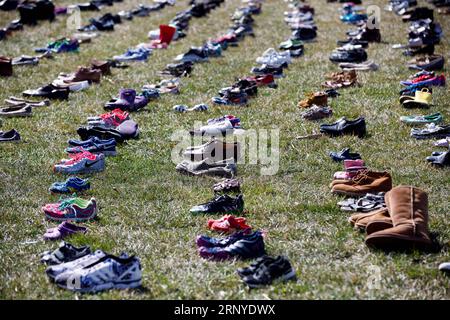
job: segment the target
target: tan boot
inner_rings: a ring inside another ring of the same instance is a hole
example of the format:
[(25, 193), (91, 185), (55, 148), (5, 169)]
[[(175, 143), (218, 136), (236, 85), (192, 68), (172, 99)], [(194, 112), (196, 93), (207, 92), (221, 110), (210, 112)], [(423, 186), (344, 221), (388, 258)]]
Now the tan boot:
[(433, 248), (433, 244), (430, 238), (428, 228), (428, 196), (423, 190), (410, 186), (399, 186), (389, 191), (385, 196), (386, 204), (393, 223), (393, 227), (373, 233), (367, 236), (365, 241), (368, 246), (385, 250), (414, 249), (429, 250)]
[(367, 193), (385, 192), (389, 191), (392, 187), (392, 179), (389, 173), (387, 172), (362, 171), (356, 176), (351, 180), (346, 181), (336, 180), (331, 183), (332, 191), (333, 194), (338, 194), (350, 196), (359, 196), (364, 195)]
[[(387, 208), (381, 208), (374, 211), (368, 212), (370, 213), (356, 214), (352, 215), (349, 219), (349, 221), (355, 228), (360, 230), (365, 231), (369, 234), (369, 232), (371, 233), (388, 228), (390, 228), (393, 226), (392, 221), (389, 215)], [(367, 226), (370, 225), (370, 229), (367, 232)]]
[(327, 106), (328, 102), (328, 95), (324, 92), (317, 92), (313, 93), (309, 93), (307, 94), (305, 99), (300, 101), (297, 105), (301, 108), (309, 108), (313, 105), (323, 106)]

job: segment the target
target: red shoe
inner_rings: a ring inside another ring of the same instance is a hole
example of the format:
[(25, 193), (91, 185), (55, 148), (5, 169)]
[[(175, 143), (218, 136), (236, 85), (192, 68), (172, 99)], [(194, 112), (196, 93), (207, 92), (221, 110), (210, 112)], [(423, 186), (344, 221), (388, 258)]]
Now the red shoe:
[(230, 233), (241, 230), (251, 229), (251, 227), (250, 226), (246, 224), (246, 219), (242, 217), (236, 218), (235, 216), (231, 215), (226, 215), (221, 218), (222, 219), (214, 220), (212, 219), (208, 220), (208, 228), (216, 231), (226, 233)]
[(102, 114), (99, 116), (105, 124), (107, 124), (116, 127), (126, 120), (130, 119), (129, 118), (129, 113), (121, 110), (122, 109), (117, 108), (108, 113)]
[(248, 77), (245, 80), (257, 82), (256, 83), (258, 87), (263, 86), (267, 86), (275, 88), (276, 86), (276, 82), (275, 84), (274, 78), (272, 74), (267, 74), (265, 75), (256, 76)]

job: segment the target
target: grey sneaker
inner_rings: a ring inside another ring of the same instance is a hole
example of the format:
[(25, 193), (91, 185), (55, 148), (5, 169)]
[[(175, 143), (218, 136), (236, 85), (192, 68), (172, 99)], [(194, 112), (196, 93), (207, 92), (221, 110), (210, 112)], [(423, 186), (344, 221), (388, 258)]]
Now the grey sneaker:
[(417, 139), (428, 139), (432, 138), (435, 139), (445, 138), (450, 136), (450, 125), (437, 125), (433, 123), (431, 123), (426, 125), (426, 128), (415, 128), (411, 129), (411, 136)]
[(205, 175), (215, 175), (227, 177), (231, 178), (235, 176), (237, 171), (237, 167), (235, 163), (234, 159), (228, 159), (220, 161), (212, 162), (209, 158), (199, 162), (193, 162), (186, 160), (182, 162), (176, 166), (176, 170), (181, 173), (185, 174), (198, 176)]
[(102, 154), (97, 154), (94, 159), (83, 158), (78, 160), (71, 160), (64, 162), (59, 163), (54, 166), (54, 171), (57, 172), (71, 174), (89, 173), (96, 172), (102, 172), (105, 168), (105, 156)]
[(309, 120), (315, 120), (322, 119), (328, 117), (332, 115), (332, 112), (331, 108), (325, 106), (321, 106), (313, 105), (313, 106), (301, 114), (302, 118)]

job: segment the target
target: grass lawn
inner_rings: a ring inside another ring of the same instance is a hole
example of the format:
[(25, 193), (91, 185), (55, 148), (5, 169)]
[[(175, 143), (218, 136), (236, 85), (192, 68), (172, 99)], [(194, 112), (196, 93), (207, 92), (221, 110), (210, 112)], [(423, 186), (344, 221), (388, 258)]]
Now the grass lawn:
[[(119, 146), (117, 156), (108, 158), (106, 171), (91, 177), (92, 190), (83, 197), (95, 196), (99, 205), (99, 221), (87, 223), (90, 233), (71, 238), (70, 242), (118, 254), (122, 251), (139, 255), (143, 268), (143, 291), (111, 291), (93, 295), (81, 295), (62, 290), (48, 282), (38, 255), (58, 245), (42, 241), (42, 234), (55, 223), (46, 221), (40, 207), (59, 198), (48, 192), (49, 184), (66, 179), (52, 172), (52, 165), (65, 156), (66, 140), (77, 137), (76, 130), (91, 115), (102, 113), (104, 103), (122, 87), (140, 89), (142, 85), (160, 80), (157, 73), (179, 53), (227, 30), (230, 15), (240, 4), (240, 0), (229, 0), (205, 18), (192, 19), (186, 38), (174, 43), (166, 50), (156, 50), (146, 63), (136, 63), (126, 70), (114, 69), (112, 76), (80, 93), (73, 93), (67, 102), (53, 102), (50, 107), (35, 109), (32, 117), (4, 119), (1, 130), (17, 129), (23, 138), (21, 143), (0, 145), (0, 297), (4, 299), (364, 299), (450, 299), (450, 279), (436, 270), (440, 262), (450, 261), (448, 246), (450, 235), (450, 170), (432, 168), (424, 159), (436, 149), (429, 140), (419, 141), (409, 137), (410, 127), (399, 122), (399, 116), (421, 112), (403, 109), (398, 102), (399, 81), (407, 78), (411, 73), (404, 64), (408, 59), (390, 45), (406, 41), (407, 25), (392, 13), (382, 11), (381, 28), (383, 43), (370, 45), (368, 56), (382, 66), (378, 72), (358, 73), (362, 86), (341, 90), (341, 96), (331, 102), (334, 114), (329, 123), (342, 116), (353, 118), (363, 114), (366, 118), (369, 136), (362, 140), (351, 136), (298, 141), (294, 137), (318, 130), (319, 122), (302, 121), (297, 103), (307, 91), (318, 91), (326, 73), (339, 70), (327, 58), (349, 27), (339, 21), (339, 4), (329, 4), (324, 0), (309, 0), (316, 10), (315, 19), (319, 29), (316, 41), (306, 45), (305, 56), (293, 61), (277, 89), (263, 88), (247, 107), (213, 107), (206, 113), (175, 114), (171, 109), (176, 104), (208, 103), (221, 87), (231, 85), (235, 78), (248, 75), (258, 55), (288, 38), (291, 32), (282, 19), (288, 4), (280, 0), (267, 0), (263, 5), (263, 14), (254, 17), (256, 38), (248, 37), (235, 48), (228, 49), (222, 58), (195, 65), (192, 77), (182, 79), (182, 94), (165, 96), (131, 116), (140, 125), (140, 138)], [(240, 261), (218, 263), (201, 260), (196, 251), (195, 236), (208, 233), (205, 226), (208, 217), (189, 215), (190, 207), (211, 199), (213, 179), (188, 177), (177, 173), (170, 157), (174, 142), (169, 139), (175, 130), (191, 128), (195, 122), (229, 113), (239, 116), (245, 129), (280, 129), (280, 168), (275, 176), (261, 176), (259, 165), (239, 165), (237, 174), (242, 178), (247, 220), (253, 226), (267, 231), (266, 246), (270, 255), (284, 254), (289, 257), (297, 271), (298, 281), (249, 292), (234, 271), (247, 263)], [(331, 195), (329, 185), (333, 173), (341, 169), (341, 165), (330, 160), (327, 152), (348, 146), (360, 153), (372, 169), (391, 171), (394, 185), (408, 184), (423, 188), (429, 195), (430, 230), (438, 234), (445, 248), (438, 254), (385, 253), (369, 250), (364, 243), (364, 235), (353, 230), (347, 221), (349, 214), (341, 211), (336, 204), (342, 198)], [(49, 83), (61, 72), (71, 72), (79, 65), (87, 64), (91, 58), (108, 58), (146, 40), (147, 32), (168, 21), (179, 11), (187, 7), (188, 0), (179, 0), (176, 5), (145, 18), (138, 18), (117, 26), (115, 32), (103, 33), (90, 44), (82, 45), (79, 54), (60, 54), (53, 60), (45, 60), (35, 67), (16, 67), (14, 77), (0, 79), (0, 99)], [(69, 34), (65, 28), (65, 18), (60, 16), (55, 24), (44, 22), (33, 28), (29, 27), (0, 43), (0, 53), (9, 56), (33, 53), (33, 48), (45, 45), (49, 40)], [(447, 87), (434, 89), (432, 112), (441, 112), (448, 123), (450, 118), (450, 96)], [(448, 57), (450, 21), (447, 17), (437, 16), (447, 35), (435, 51)], [(127, 0), (101, 12), (116, 12), (134, 7), (142, 1)], [(0, 25), (6, 25), (17, 13), (0, 12)], [(379, 287), (371, 289), (370, 282), (377, 267), (381, 275)], [(84, 22), (100, 13), (82, 12)], [(375, 0), (364, 4), (386, 5), (386, 1)], [(58, 5), (76, 2), (57, 0)]]

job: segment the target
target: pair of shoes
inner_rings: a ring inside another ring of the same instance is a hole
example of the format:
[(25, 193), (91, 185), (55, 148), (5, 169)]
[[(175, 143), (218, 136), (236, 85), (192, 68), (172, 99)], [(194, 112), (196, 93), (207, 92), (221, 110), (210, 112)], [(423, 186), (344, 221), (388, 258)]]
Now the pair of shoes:
[(368, 170), (360, 170), (356, 175), (349, 180), (334, 179), (331, 184), (332, 192), (334, 194), (350, 196), (357, 196), (364, 195), (367, 193), (385, 192), (389, 191), (392, 187), (392, 180), (391, 175), (387, 172), (379, 172)]
[(50, 84), (33, 90), (27, 90), (22, 93), (24, 97), (42, 97), (46, 98), (53, 99), (67, 100), (69, 97), (69, 92), (70, 92), (69, 88), (62, 88), (52, 85), (54, 84)]
[(312, 105), (312, 107), (305, 111), (301, 113), (302, 118), (306, 119), (307, 120), (317, 120), (332, 116), (332, 109), (326, 106), (322, 106)]
[(356, 160), (361, 159), (361, 157), (359, 153), (354, 153), (350, 152), (350, 148), (345, 148), (338, 152), (330, 152), (329, 156), (330, 154), (331, 159), (337, 162), (348, 160)]
[(325, 78), (330, 79), (322, 84), (322, 85), (329, 88), (334, 89), (349, 87), (357, 84), (358, 83), (357, 78), (357, 74), (355, 70), (351, 70), (347, 71), (343, 71), (335, 73), (328, 74)]
[(142, 271), (140, 262), (138, 258), (124, 254), (118, 257), (104, 252), (98, 249), (97, 251), (67, 262), (51, 266), (46, 269), (46, 273), (52, 282), (55, 282), (59, 287), (73, 291), (84, 293), (91, 292), (97, 292), (112, 289), (123, 289), (136, 288), (141, 286)]
[(367, 55), (366, 51), (362, 48), (354, 48), (342, 50), (341, 48), (337, 49), (334, 49), (329, 58), (331, 62), (338, 63), (346, 62), (349, 63), (359, 63), (363, 62), (367, 60)]
[(422, 124), (435, 123), (439, 123), (443, 121), (443, 118), (440, 112), (436, 113), (427, 115), (422, 115), (402, 116), (400, 117), (400, 121), (409, 124)]
[(8, 131), (0, 131), (0, 143), (7, 142), (18, 142), (21, 140), (21, 136), (20, 135), (15, 129), (12, 129)]
[(240, 184), (239, 180), (235, 179), (223, 179), (223, 180), (213, 185), (213, 190), (215, 194), (228, 193), (241, 193)]
[(188, 106), (182, 105), (175, 105), (172, 109), (177, 112), (182, 112), (201, 111), (206, 111), (209, 109), (207, 105), (205, 104), (198, 104), (190, 108)]
[(135, 89), (120, 89), (118, 98), (114, 98), (105, 104), (104, 109), (109, 110), (120, 109), (124, 111), (136, 111), (144, 107), (148, 104), (149, 100), (143, 95), (137, 95)]
[(218, 161), (222, 161), (226, 159), (235, 159), (237, 162), (241, 156), (241, 148), (239, 142), (228, 142), (215, 138), (211, 138), (209, 141), (202, 145), (190, 147), (187, 147), (182, 156), (187, 160), (194, 161), (198, 161), (207, 160), (216, 162)]
[(296, 280), (296, 273), (288, 259), (284, 256), (272, 257), (264, 255), (264, 256), (258, 258), (247, 267), (238, 269), (237, 272), (245, 284), (250, 288), (258, 288), (270, 285), (276, 282), (285, 282), (291, 280)]
[(45, 204), (42, 208), (42, 210), (47, 218), (52, 220), (59, 221), (86, 221), (94, 219), (97, 215), (98, 210), (95, 198), (91, 198), (90, 200), (86, 200), (81, 198), (74, 197), (70, 197), (65, 199), (61, 200), (56, 203)]
[(240, 119), (232, 115), (225, 115), (225, 116), (218, 118), (208, 120), (206, 125), (200, 127), (200, 128), (189, 131), (191, 135), (205, 135), (216, 136), (221, 135), (223, 136), (229, 134), (236, 133), (237, 130), (242, 130), (241, 128)]
[(425, 128), (415, 128), (411, 129), (411, 136), (417, 139), (432, 139), (430, 138), (437, 139), (445, 138), (449, 136), (450, 136), (450, 125), (438, 125), (434, 123), (430, 123), (425, 126)]
[(423, 70), (431, 71), (432, 70), (440, 70), (444, 67), (445, 61), (444, 57), (441, 55), (429, 55), (431, 56), (418, 57), (408, 62), (408, 66), (410, 69)]
[(206, 175), (219, 176), (229, 177), (230, 178), (235, 176), (237, 172), (237, 167), (235, 162), (233, 158), (220, 161), (211, 161), (211, 159), (206, 159), (202, 161), (194, 162), (193, 161), (185, 160), (178, 164), (176, 167), (177, 172), (189, 175), (200, 176)]
[(22, 117), (31, 116), (32, 114), (32, 107), (28, 105), (24, 104), (22, 105), (13, 106), (2, 108), (0, 108), (0, 117)]
[(25, 1), (21, 3), (16, 7), (19, 12), (20, 16), (20, 21), (22, 24), (33, 25), (37, 24), (37, 20), (46, 20), (53, 21), (55, 18), (55, 7), (52, 1), (46, 0), (41, 0), (33, 2), (29, 1)]
[(243, 212), (244, 206), (243, 196), (240, 194), (236, 197), (232, 197), (226, 194), (222, 195), (218, 195), (210, 201), (193, 207), (189, 210), (191, 214), (240, 214)]
[(198, 251), (200, 256), (205, 259), (219, 261), (233, 259), (233, 258), (246, 259), (256, 258), (265, 254), (265, 247), (262, 231), (256, 231), (253, 233), (249, 233), (248, 229), (243, 231), (237, 232), (225, 238), (213, 238), (206, 236), (197, 236), (196, 243), (199, 248)]
[(73, 234), (81, 233), (85, 233), (87, 232), (87, 228), (80, 226), (78, 226), (67, 221), (64, 221), (56, 227), (47, 229), (46, 233), (44, 235), (44, 240), (48, 240), (53, 241), (62, 239)]
[(66, 181), (62, 182), (56, 182), (51, 185), (49, 189), (50, 192), (55, 193), (68, 193), (81, 192), (85, 190), (89, 190), (90, 188), (90, 184), (89, 179), (82, 179), (78, 177), (69, 177)]
[(78, 134), (82, 140), (87, 140), (92, 137), (96, 137), (103, 140), (108, 140), (113, 139), (119, 143), (129, 139), (137, 139), (140, 133), (139, 128), (137, 123), (132, 120), (126, 120), (115, 128), (107, 128), (103, 126), (95, 125), (82, 126), (77, 129)]
[[(365, 212), (370, 212), (382, 208), (386, 207), (385, 201), (385, 197), (384, 199), (385, 193), (383, 192), (379, 192), (375, 194), (369, 193), (359, 198), (349, 198), (339, 202), (338, 201), (338, 205), (342, 211)], [(359, 225), (354, 225), (357, 226)]]
[(348, 134), (357, 135), (360, 139), (366, 135), (366, 125), (364, 117), (360, 117), (354, 120), (347, 120), (344, 116), (335, 122), (331, 124), (320, 124), (320, 132), (327, 134), (333, 137)]
[(73, 52), (78, 52), (79, 50), (79, 44), (80, 44), (78, 40), (74, 38), (62, 38), (55, 41), (49, 43), (46, 47), (41, 48), (37, 48), (36, 47), (35, 52), (41, 53), (52, 52), (56, 53)]
[(100, 172), (105, 169), (105, 157), (103, 153), (95, 154), (87, 151), (80, 147), (78, 147), (80, 152), (69, 154), (70, 159), (64, 159), (54, 165), (53, 170), (57, 172), (68, 174), (74, 174), (85, 173)]

